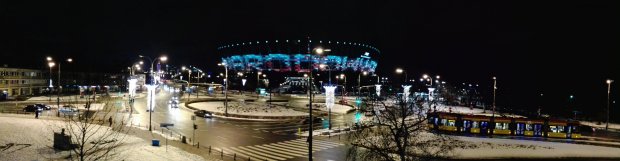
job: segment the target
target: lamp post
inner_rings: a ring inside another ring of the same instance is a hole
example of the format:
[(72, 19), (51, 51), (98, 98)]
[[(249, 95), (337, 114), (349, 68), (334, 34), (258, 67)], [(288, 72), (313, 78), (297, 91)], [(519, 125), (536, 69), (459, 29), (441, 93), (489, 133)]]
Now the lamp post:
[[(52, 83), (53, 85), (52, 78), (52, 67), (56, 65), (55, 64), (54, 62), (48, 62), (49, 70), (50, 68), (49, 77), (49, 102), (51, 102), (51, 94), (53, 86)], [(48, 57), (48, 60), (51, 60), (51, 57)]]
[(610, 92), (611, 82), (612, 84), (614, 80), (609, 79), (605, 81), (608, 85), (607, 100), (607, 117), (606, 126), (606, 130), (608, 130), (609, 125), (610, 109)]
[[(57, 108), (58, 108), (57, 112), (57, 116), (60, 116), (60, 110), (59, 112), (60, 106), (60, 100), (61, 90), (62, 88), (60, 83), (61, 77), (61, 67), (62, 61), (58, 61), (58, 77), (57, 84), (58, 88), (57, 93)], [(46, 60), (48, 60), (48, 66), (50, 66), (50, 79), (51, 77), (51, 67), (53, 67), (55, 63), (51, 61), (53, 60), (52, 57), (47, 57)], [(65, 60), (69, 63), (71, 63), (73, 61), (72, 58), (68, 58)], [(50, 97), (50, 102), (51, 100), (51, 95)], [(51, 78), (50, 81), (51, 82)], [(51, 83), (49, 84), (51, 85)]]
[[(154, 85), (155, 83), (154, 79), (155, 79), (153, 71), (153, 66), (155, 62), (153, 59), (147, 56), (139, 55), (140, 58), (146, 58), (151, 62), (150, 71), (152, 77), (154, 77), (151, 80), (151, 85)], [(151, 106), (149, 110), (146, 111), (149, 112), (149, 131), (152, 131), (152, 124), (151, 126), (152, 120), (152, 112), (154, 108), (154, 103), (151, 103), (150, 106)], [(167, 61), (167, 57), (165, 56), (161, 56), (160, 58), (159, 56), (158, 62), (163, 61)], [(153, 96), (151, 96), (148, 101), (150, 102), (154, 102), (153, 100)], [(140, 62), (141, 64), (143, 63), (141, 62)], [(150, 92), (149, 95), (151, 95)], [(138, 69), (139, 71), (139, 68)]]
[[(309, 99), (309, 109), (308, 107), (309, 112), (309, 116), (310, 122), (308, 126), (309, 126), (308, 147), (309, 152), (308, 150), (309, 161), (312, 161), (312, 140), (313, 126), (314, 120), (312, 116), (312, 88), (313, 87), (312, 83), (312, 79), (313, 75), (312, 72), (314, 68), (313, 63), (313, 61), (310, 61), (309, 65), (310, 65), (308, 77), (308, 81)], [(325, 52), (331, 50), (329, 49), (324, 49), (320, 47), (315, 48), (311, 50), (310, 49), (310, 40), (308, 36), (308, 54), (310, 54), (310, 58), (309, 59), (313, 60), (313, 56), (312, 53), (316, 53), (317, 55), (321, 55)]]
[(258, 71), (256, 75), (257, 75), (256, 90), (255, 90), (257, 98), (258, 100), (259, 96), (259, 89), (260, 81), (260, 77), (262, 73), (263, 72)]
[(394, 71), (398, 74), (404, 73), (405, 77), (404, 83), (403, 84), (407, 83), (407, 73), (404, 69), (400, 68), (398, 68)]
[(496, 81), (496, 77), (493, 77), (493, 97), (492, 112), (492, 116), (493, 118), (495, 114), (496, 102), (496, 88), (497, 90)]
[(332, 70), (330, 66), (326, 64), (321, 64), (320, 67), (323, 68), (327, 68), (328, 70), (328, 83), (329, 81), (328, 85), (329, 85), (333, 84), (331, 82), (331, 70)]
[(227, 112), (228, 102), (227, 95), (228, 91), (227, 93), (228, 81), (228, 72), (227, 68), (228, 68), (226, 63), (222, 62), (223, 63), (219, 63), (218, 66), (220, 66), (224, 67), (225, 71), (224, 86), (224, 93), (225, 99), (224, 103), (225, 109), (225, 115), (227, 118), (228, 114)]

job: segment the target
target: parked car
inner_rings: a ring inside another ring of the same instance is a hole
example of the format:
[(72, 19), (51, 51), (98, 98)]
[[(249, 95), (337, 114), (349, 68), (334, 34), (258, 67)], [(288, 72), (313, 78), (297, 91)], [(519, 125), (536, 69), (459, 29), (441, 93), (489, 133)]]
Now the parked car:
[[(319, 117), (313, 117), (312, 122), (313, 124), (320, 123), (323, 121), (323, 118)], [(311, 121), (312, 120), (308, 117), (305, 118), (300, 121), (301, 124), (309, 124)]]
[(212, 118), (212, 114), (213, 115), (211, 112), (204, 110), (197, 110), (199, 111), (195, 111), (194, 114), (197, 116), (207, 118)]
[(65, 116), (74, 116), (78, 115), (79, 112), (77, 108), (73, 106), (69, 105), (65, 105), (59, 109), (59, 112), (63, 114)]
[(24, 110), (22, 111), (27, 112), (41, 112), (43, 109), (37, 106), (33, 105), (28, 105), (22, 109)]
[(37, 106), (43, 109), (44, 110), (51, 110), (51, 106), (43, 104), (35, 104), (35, 106)]

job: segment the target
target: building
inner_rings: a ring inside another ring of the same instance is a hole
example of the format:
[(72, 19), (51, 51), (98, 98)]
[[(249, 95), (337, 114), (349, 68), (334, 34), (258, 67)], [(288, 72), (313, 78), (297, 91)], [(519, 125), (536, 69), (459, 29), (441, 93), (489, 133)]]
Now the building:
[[(288, 82), (285, 84), (296, 84), (295, 81), (285, 79), (288, 77), (299, 77), (307, 75), (310, 70), (314, 72), (312, 85), (320, 84), (316, 82), (328, 82), (332, 83), (331, 79), (337, 74), (345, 74), (358, 75), (363, 72), (370, 73), (374, 73), (378, 65), (377, 61), (381, 54), (380, 50), (368, 44), (364, 43), (345, 41), (317, 40), (304, 39), (286, 40), (249, 41), (225, 44), (217, 48), (218, 54), (221, 57), (222, 63), (229, 72), (228, 76), (230, 85), (229, 89), (247, 89), (242, 81), (261, 79), (260, 73), (269, 76), (269, 80), (273, 85), (282, 84), (277, 82)], [(251, 89), (260, 87), (260, 81), (248, 81)], [(249, 78), (248, 75), (254, 75)]]
[(11, 97), (22, 95), (33, 95), (40, 94), (46, 89), (49, 80), (45, 78), (43, 71), (40, 70), (30, 69), (0, 67), (0, 101)]

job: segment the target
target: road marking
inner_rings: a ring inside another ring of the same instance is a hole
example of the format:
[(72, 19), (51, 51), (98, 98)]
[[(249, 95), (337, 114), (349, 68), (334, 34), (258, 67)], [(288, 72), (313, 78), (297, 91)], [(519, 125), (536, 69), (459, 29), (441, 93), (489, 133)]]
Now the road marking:
[(261, 152), (263, 152), (263, 154), (265, 154), (274, 155), (279, 157), (291, 159), (295, 157), (293, 157), (285, 154), (282, 154), (282, 152), (274, 151), (270, 151), (266, 149), (264, 149), (257, 147), (250, 146), (246, 147), (246, 148), (254, 150)]
[(278, 160), (286, 160), (286, 158), (282, 158), (274, 156), (267, 156), (267, 155), (256, 151), (245, 147), (237, 147), (237, 149), (245, 151), (246, 153), (253, 154), (251, 157), (260, 158), (258, 159), (267, 160), (271, 160), (275, 159)]
[(293, 155), (302, 155), (306, 154), (305, 152), (293, 151), (295, 150), (284, 148), (286, 147), (282, 147), (275, 145), (269, 144), (267, 145), (256, 145), (259, 147), (263, 147), (267, 148), (272, 149), (283, 151), (285, 151), (289, 153), (289, 154), (294, 153)]
[(264, 140), (265, 138), (252, 135), (252, 137), (262, 139)]

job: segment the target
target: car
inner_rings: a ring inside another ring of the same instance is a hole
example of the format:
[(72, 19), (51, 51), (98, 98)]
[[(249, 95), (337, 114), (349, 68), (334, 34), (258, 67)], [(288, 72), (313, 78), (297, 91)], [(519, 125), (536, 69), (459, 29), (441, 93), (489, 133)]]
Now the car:
[(198, 110), (194, 112), (195, 115), (201, 117), (208, 118), (212, 118), (213, 114), (211, 112), (204, 110)]
[(24, 110), (22, 111), (27, 112), (41, 112), (43, 109), (37, 106), (33, 105), (28, 105), (22, 109)]
[(35, 106), (37, 106), (43, 109), (44, 110), (51, 110), (51, 106), (43, 104), (35, 104)]
[[(312, 122), (314, 123), (312, 124), (321, 123), (323, 120), (323, 118), (319, 117), (313, 117)], [(309, 124), (311, 121), (312, 120), (308, 117), (305, 118), (301, 120), (300, 121), (301, 124)]]
[(63, 114), (65, 116), (74, 116), (78, 115), (79, 111), (76, 107), (69, 105), (65, 105), (59, 109), (59, 112)]

